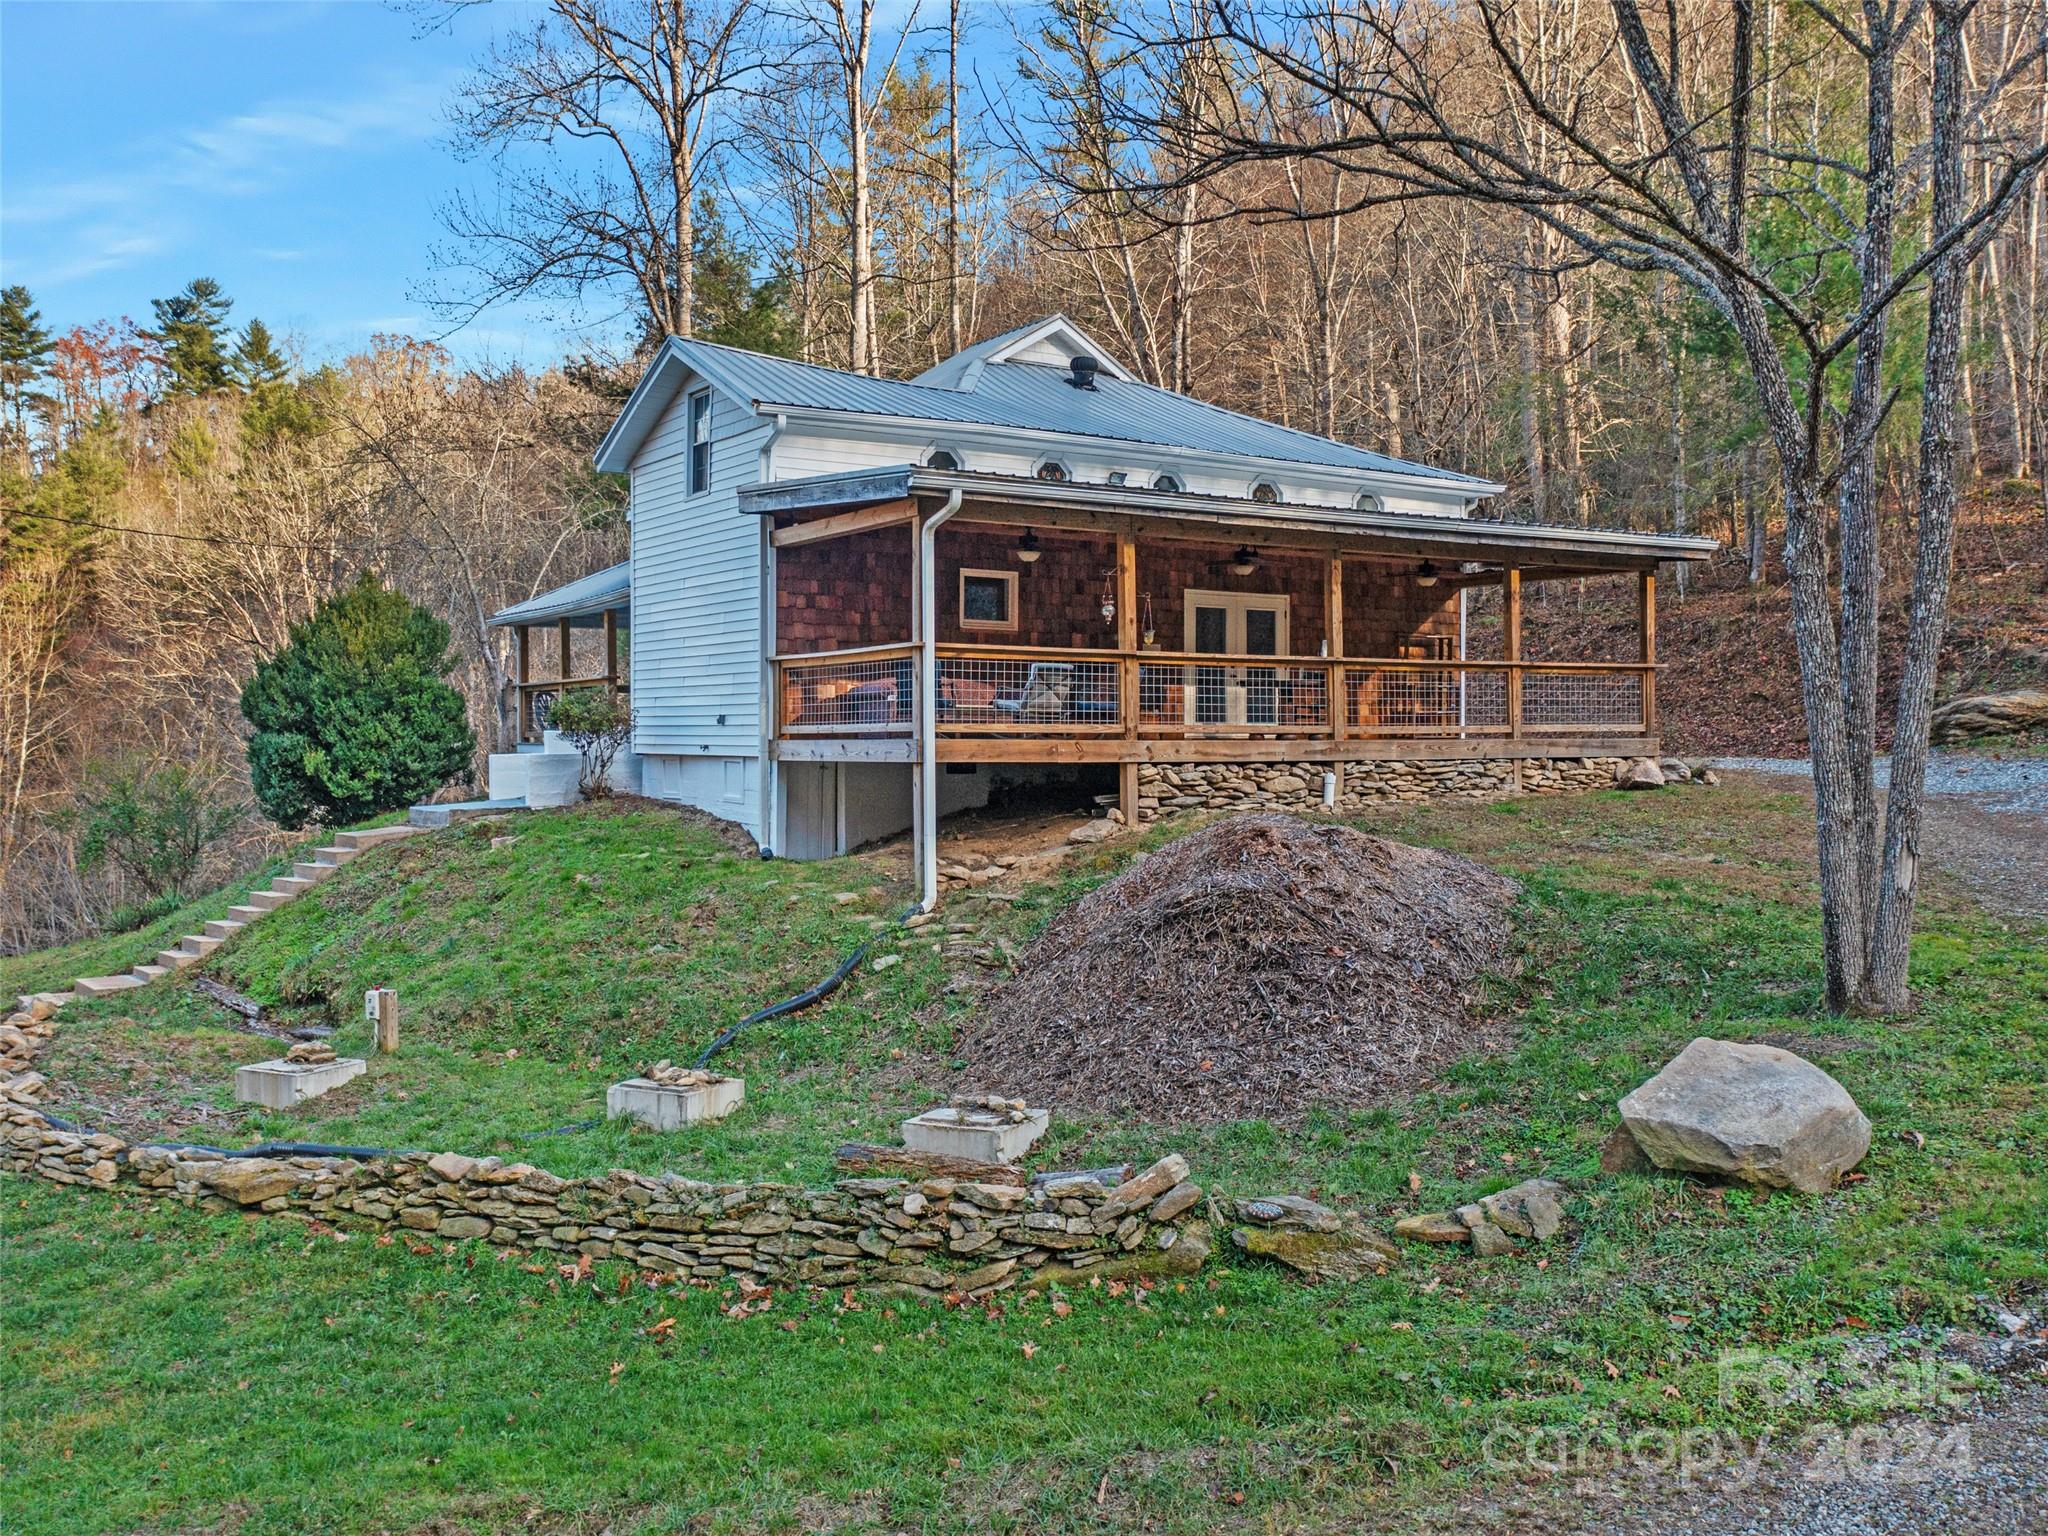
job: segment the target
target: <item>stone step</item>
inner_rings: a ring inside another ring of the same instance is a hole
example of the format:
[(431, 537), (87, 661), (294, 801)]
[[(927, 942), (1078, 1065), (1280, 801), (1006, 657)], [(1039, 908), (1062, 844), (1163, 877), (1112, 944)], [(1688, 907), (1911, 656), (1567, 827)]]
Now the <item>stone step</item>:
[(163, 965), (143, 964), (133, 967), (130, 974), (141, 979), (144, 984), (157, 980), (170, 973), (171, 968)]
[(397, 825), (389, 827), (339, 833), (334, 842), (341, 847), (358, 852), (386, 843), (415, 835), (421, 829), (406, 825)]
[(50, 992), (19, 994), (16, 1000), (16, 1011), (29, 1012), (34, 1002), (44, 1002), (55, 1008), (60, 1008), (70, 1001), (75, 994), (69, 991), (61, 992)]
[(270, 893), (281, 895), (288, 899), (295, 897), (313, 888), (317, 881), (297, 876), (280, 876), (273, 883)]
[(196, 952), (181, 948), (160, 951), (156, 957), (156, 964), (175, 970), (181, 970), (199, 963), (203, 956)]
[(145, 984), (144, 979), (131, 974), (113, 976), (78, 978), (73, 987), (78, 995), (89, 998), (103, 996), (139, 987)]
[(346, 864), (356, 857), (358, 850), (350, 847), (336, 845), (314, 848), (314, 858), (320, 862), (338, 865)]
[(181, 946), (188, 952), (201, 957), (209, 954), (226, 941), (222, 938), (209, 935), (188, 935), (181, 942)]
[(250, 905), (264, 912), (271, 911), (289, 902), (296, 893), (273, 889), (253, 892), (249, 896)]
[(223, 940), (231, 937), (247, 924), (244, 920), (232, 919), (208, 920), (204, 926), (204, 933), (206, 937)]
[(293, 865), (293, 876), (315, 885), (327, 879), (338, 871), (339, 865), (317, 862), (298, 862)]
[(228, 908), (228, 919), (245, 926), (264, 915), (270, 908), (256, 905), (239, 905)]

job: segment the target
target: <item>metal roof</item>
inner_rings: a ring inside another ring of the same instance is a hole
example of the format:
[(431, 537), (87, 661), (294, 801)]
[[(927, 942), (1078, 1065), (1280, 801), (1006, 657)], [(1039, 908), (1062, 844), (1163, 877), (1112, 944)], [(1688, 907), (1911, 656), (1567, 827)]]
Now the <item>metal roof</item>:
[[(1417, 478), (1488, 495), (1500, 488), (1483, 478), (1407, 461), (1255, 418), (1105, 371), (1090, 391), (1071, 386), (1066, 369), (1013, 361), (971, 368), (961, 374), (959, 387), (873, 377), (690, 339), (670, 338), (598, 454), (600, 467), (621, 469), (667, 398), (657, 380), (674, 360), (763, 411), (786, 409), (1075, 435), (1158, 450), (1175, 450)], [(978, 360), (1046, 324), (1042, 322), (977, 345)], [(945, 363), (932, 372), (947, 377)]]
[(905, 465), (769, 482), (740, 488), (739, 510), (759, 515), (868, 506), (919, 494), (942, 495), (958, 489), (965, 497), (1019, 507), (1051, 507), (1106, 511), (1215, 525), (1257, 544), (1260, 533), (1357, 536), (1363, 544), (1377, 540), (1443, 551), (1445, 558), (1508, 560), (1516, 557), (1613, 565), (1706, 560), (1721, 547), (1712, 537), (1656, 535), (1572, 526), (1497, 522), (1486, 519), (1261, 503), (1248, 499), (1081, 482), (1050, 482), (1027, 477), (932, 469)]
[(630, 562), (622, 562), (509, 606), (492, 615), (488, 622), (495, 626), (534, 624), (570, 619), (572, 627), (591, 627), (600, 622), (604, 612), (628, 610), (630, 603)]

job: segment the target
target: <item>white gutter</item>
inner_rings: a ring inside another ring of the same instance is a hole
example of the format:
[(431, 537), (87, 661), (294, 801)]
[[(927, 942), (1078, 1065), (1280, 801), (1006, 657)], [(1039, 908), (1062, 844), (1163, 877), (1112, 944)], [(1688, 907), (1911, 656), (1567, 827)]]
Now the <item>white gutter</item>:
[(920, 531), (919, 631), (921, 654), (917, 688), (920, 784), (918, 870), (921, 910), (931, 912), (938, 903), (937, 836), (938, 806), (936, 748), (936, 645), (937, 607), (935, 561), (936, 531), (962, 507), (963, 491), (955, 487), (939, 510), (922, 523)]

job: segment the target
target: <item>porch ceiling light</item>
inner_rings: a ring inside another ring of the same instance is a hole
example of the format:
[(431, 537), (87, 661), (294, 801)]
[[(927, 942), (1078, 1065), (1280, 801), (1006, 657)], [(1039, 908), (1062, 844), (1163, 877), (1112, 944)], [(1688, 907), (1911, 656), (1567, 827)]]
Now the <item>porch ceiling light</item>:
[(1034, 530), (1027, 529), (1019, 539), (1015, 555), (1018, 562), (1028, 565), (1038, 561), (1042, 552), (1040, 543)]
[(1439, 580), (1439, 572), (1432, 562), (1425, 560), (1418, 569), (1415, 576), (1416, 586), (1427, 588), (1436, 585)]
[(1227, 568), (1233, 575), (1246, 576), (1253, 574), (1258, 568), (1258, 558), (1256, 553), (1249, 545), (1240, 545), (1233, 554)]

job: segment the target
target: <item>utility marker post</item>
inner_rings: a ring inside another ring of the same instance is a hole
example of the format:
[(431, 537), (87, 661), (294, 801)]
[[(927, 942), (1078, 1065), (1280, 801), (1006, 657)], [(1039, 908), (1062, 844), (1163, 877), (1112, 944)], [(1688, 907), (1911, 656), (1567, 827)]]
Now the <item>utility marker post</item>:
[(398, 1048), (398, 997), (395, 989), (377, 988), (365, 993), (365, 1017), (373, 1022), (376, 1049), (383, 1054), (394, 1054)]

